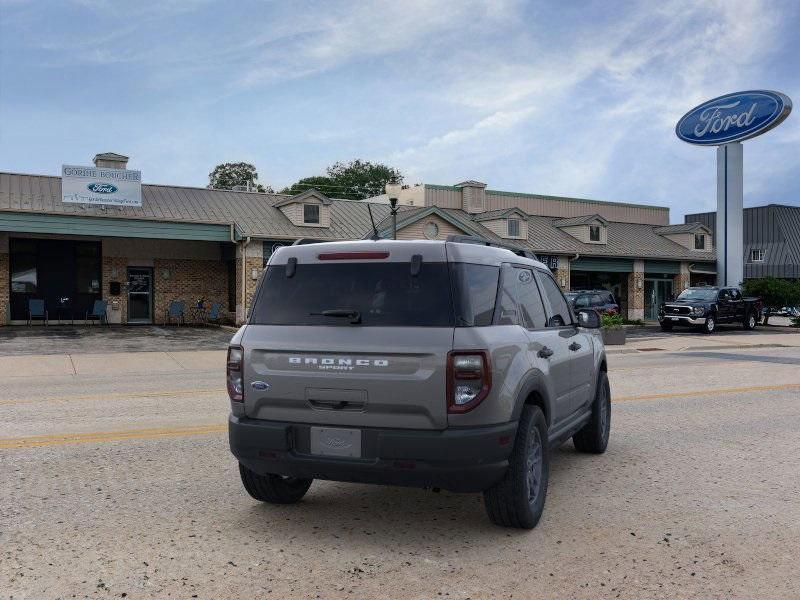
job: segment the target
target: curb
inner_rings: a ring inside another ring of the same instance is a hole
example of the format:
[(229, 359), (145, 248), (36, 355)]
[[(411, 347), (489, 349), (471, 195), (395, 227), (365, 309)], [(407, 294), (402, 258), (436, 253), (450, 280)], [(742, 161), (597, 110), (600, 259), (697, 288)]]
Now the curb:
[(605, 347), (606, 354), (631, 354), (661, 352), (679, 352), (690, 351), (717, 350), (736, 349), (740, 350), (753, 349), (776, 348), (794, 348), (798, 346), (776, 343), (770, 344), (763, 344), (743, 345), (739, 344), (696, 346), (685, 346), (673, 349), (652, 347), (644, 348), (621, 348)]

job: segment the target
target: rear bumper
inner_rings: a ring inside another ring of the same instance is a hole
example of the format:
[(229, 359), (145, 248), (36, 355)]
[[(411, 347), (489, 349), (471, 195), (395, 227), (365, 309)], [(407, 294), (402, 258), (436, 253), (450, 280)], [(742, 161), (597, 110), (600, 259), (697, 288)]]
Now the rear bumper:
[(461, 428), (439, 431), (362, 428), (362, 459), (325, 457), (310, 454), (310, 425), (250, 419), (231, 415), (229, 419), (229, 436), (231, 451), (242, 464), (259, 474), (273, 473), (288, 476), (350, 482), (386, 484), (419, 487), (437, 487), (454, 491), (474, 492), (486, 489), (501, 479), (506, 471), (517, 428), (517, 422), (478, 428)]

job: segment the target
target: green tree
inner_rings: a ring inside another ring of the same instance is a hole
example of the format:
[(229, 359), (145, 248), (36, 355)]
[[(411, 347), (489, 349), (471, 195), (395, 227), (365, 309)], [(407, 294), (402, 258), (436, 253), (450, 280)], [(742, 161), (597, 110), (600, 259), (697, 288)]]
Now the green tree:
[(243, 162), (237, 162), (235, 163), (225, 163), (217, 165), (209, 175), (209, 179), (210, 187), (214, 189), (223, 189), (230, 190), (237, 186), (248, 186), (253, 187), (259, 192), (273, 193), (273, 189), (268, 186), (264, 186), (258, 183), (258, 174), (254, 165)]
[(774, 309), (786, 306), (792, 306), (800, 304), (800, 282), (770, 277), (751, 279), (745, 281), (743, 285), (743, 291), (745, 295), (752, 296), (757, 296), (761, 298), (767, 310), (764, 319), (764, 325), (768, 324), (769, 316), (770, 312)]
[(313, 188), (330, 197), (341, 197), (337, 191), (339, 188), (328, 176), (312, 176), (301, 179), (297, 182), (279, 191), (283, 194), (295, 195)]
[(402, 183), (403, 175), (399, 170), (380, 163), (374, 163), (357, 159), (346, 163), (337, 162), (327, 168), (326, 175), (307, 177), (283, 189), (280, 193), (295, 194), (311, 188), (315, 188), (329, 197), (359, 200), (382, 194), (386, 184), (393, 178)]
[(336, 184), (345, 188), (350, 195), (348, 197), (355, 199), (362, 199), (382, 194), (384, 193), (385, 185), (393, 178), (399, 183), (403, 181), (403, 174), (398, 170), (383, 164), (356, 159), (348, 163), (336, 162), (326, 170), (328, 175)]

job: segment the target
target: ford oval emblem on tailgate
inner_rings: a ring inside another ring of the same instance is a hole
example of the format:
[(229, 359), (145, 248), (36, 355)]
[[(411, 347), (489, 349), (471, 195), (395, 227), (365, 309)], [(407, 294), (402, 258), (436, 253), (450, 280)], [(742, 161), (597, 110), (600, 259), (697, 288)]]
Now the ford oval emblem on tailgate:
[(254, 381), (250, 384), (252, 388), (258, 390), (262, 390), (262, 391), (267, 389), (270, 387), (268, 383), (261, 381)]

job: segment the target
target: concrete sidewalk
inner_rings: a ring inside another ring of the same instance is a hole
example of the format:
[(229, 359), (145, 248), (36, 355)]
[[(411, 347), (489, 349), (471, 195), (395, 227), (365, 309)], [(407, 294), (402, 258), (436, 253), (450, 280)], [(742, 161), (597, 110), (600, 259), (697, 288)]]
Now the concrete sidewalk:
[(19, 377), (34, 377), (76, 375), (108, 375), (134, 373), (157, 373), (195, 371), (219, 371), (221, 377), (224, 373), (226, 354), (226, 350), (200, 350), (196, 351), (164, 352), (125, 352), (101, 354), (57, 354), (0, 356), (0, 373), (4, 378)]
[(714, 334), (710, 335), (681, 332), (629, 338), (626, 344), (622, 346), (607, 346), (606, 350), (608, 354), (662, 351), (676, 351), (700, 349), (725, 349), (771, 347), (800, 347), (800, 329), (791, 333), (783, 331), (774, 333), (766, 332), (762, 330), (755, 334), (751, 332)]

